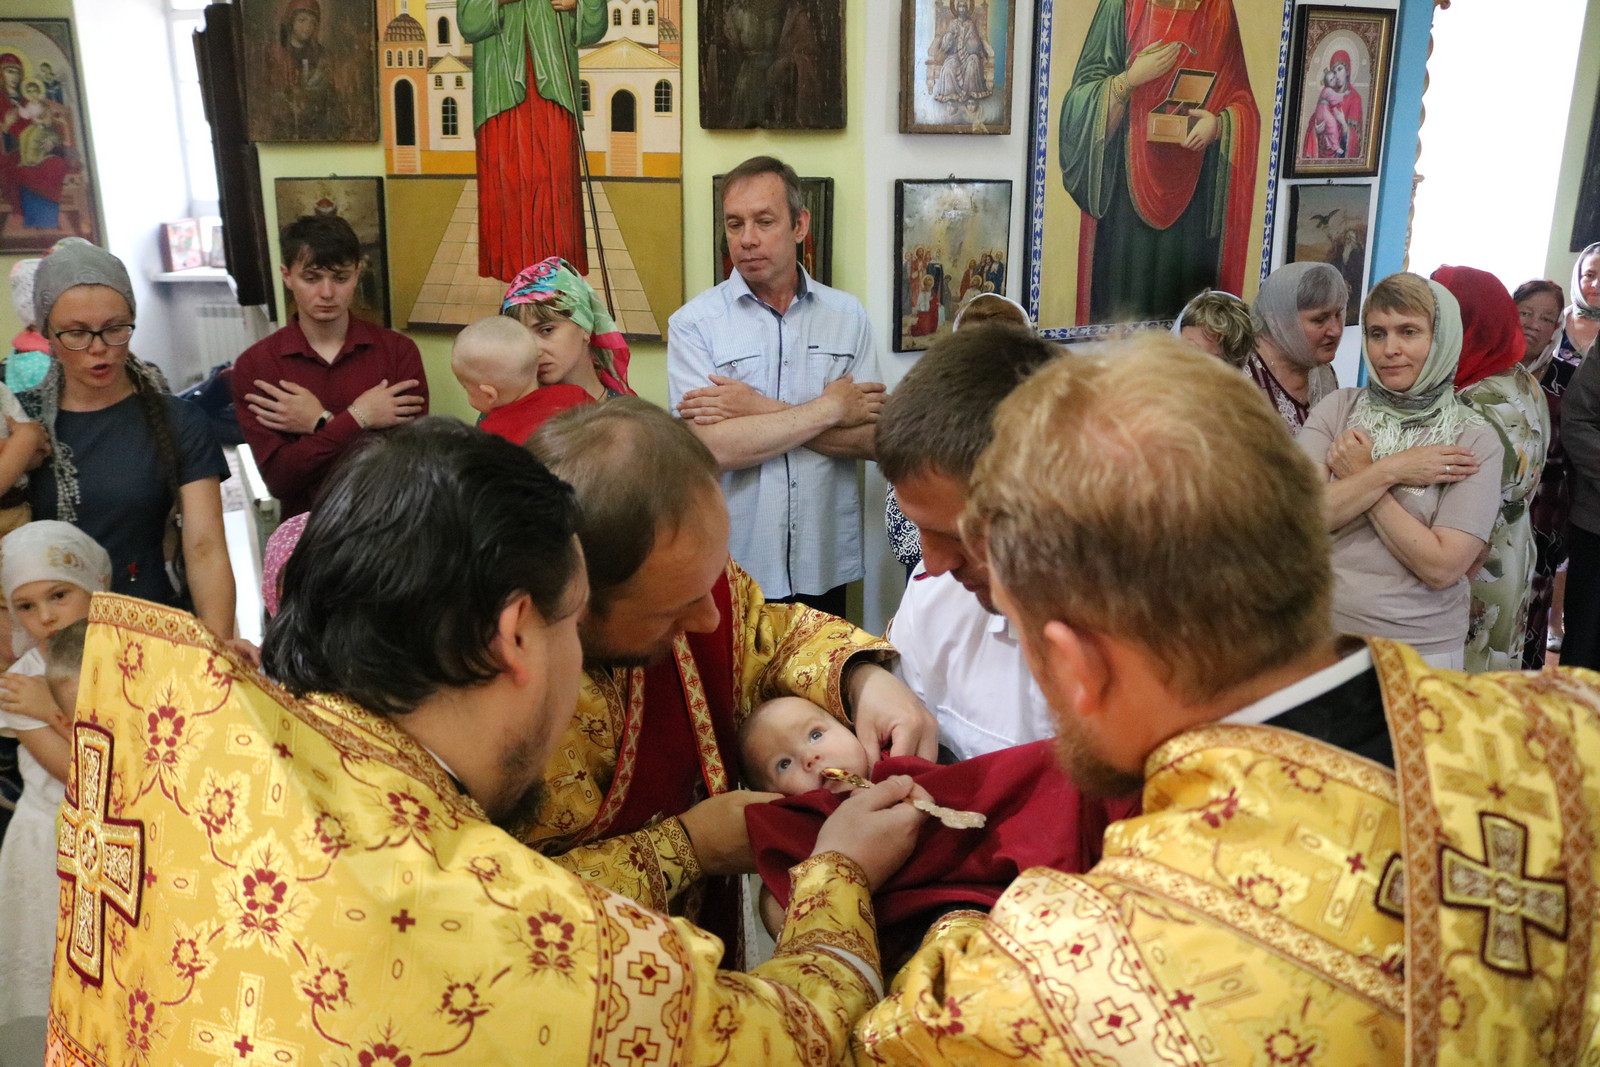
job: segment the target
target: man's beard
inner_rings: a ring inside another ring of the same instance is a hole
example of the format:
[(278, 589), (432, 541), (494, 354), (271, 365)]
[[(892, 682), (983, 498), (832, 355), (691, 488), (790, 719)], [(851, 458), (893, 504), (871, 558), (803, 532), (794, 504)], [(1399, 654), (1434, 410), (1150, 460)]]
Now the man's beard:
[(528, 781), (531, 774), (533, 780), (520, 794), (504, 798), (488, 814), (492, 823), (521, 839), (533, 826), (548, 797), (548, 788), (540, 773), (542, 768), (534, 766), (534, 743), (528, 741), (509, 750), (502, 756), (501, 765), (503, 780), (511, 782)]
[(1142, 774), (1124, 771), (1107, 762), (1090, 748), (1088, 739), (1082, 729), (1069, 720), (1057, 722), (1058, 732), (1054, 740), (1054, 749), (1058, 763), (1082, 793), (1102, 797), (1120, 797), (1139, 790), (1143, 784)]

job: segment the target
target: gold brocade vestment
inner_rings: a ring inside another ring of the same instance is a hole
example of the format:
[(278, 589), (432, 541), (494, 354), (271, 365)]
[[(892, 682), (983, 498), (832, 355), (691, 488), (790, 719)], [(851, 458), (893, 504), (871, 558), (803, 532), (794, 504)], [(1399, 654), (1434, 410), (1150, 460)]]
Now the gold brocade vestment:
[(854, 1051), (860, 1063), (985, 1065), (1023, 1061), (1121, 1067), (1137, 1064), (1225, 1065), (1520, 1065), (1600, 1063), (1600, 983), (1596, 983), (1600, 804), (1600, 676), (1577, 670), (1471, 676), (1430, 667), (1405, 645), (1370, 640), (1395, 750), (1395, 773), (1299, 734), (1264, 726), (1211, 725), (1173, 737), (1147, 759), (1143, 816), (1112, 825), (1101, 864), (1083, 877), (1039, 869), (1024, 873), (986, 919), (968, 914), (947, 919), (896, 979), (892, 994), (858, 1024)]
[(793, 918), (773, 960), (748, 975), (716, 971), (724, 947), (715, 937), (576, 878), (494, 826), (430, 756), (390, 721), (337, 698), (293, 700), (237, 661), (189, 615), (127, 598), (98, 594), (92, 604), (67, 802), (58, 821), (61, 910), (46, 1054), (50, 1065), (331, 1065), (343, 1067), (421, 1067), (425, 1064), (564, 1064), (833, 1063), (843, 1054), (850, 1023), (872, 1001), (878, 963), (868, 898), (859, 867), (833, 853), (796, 866)]

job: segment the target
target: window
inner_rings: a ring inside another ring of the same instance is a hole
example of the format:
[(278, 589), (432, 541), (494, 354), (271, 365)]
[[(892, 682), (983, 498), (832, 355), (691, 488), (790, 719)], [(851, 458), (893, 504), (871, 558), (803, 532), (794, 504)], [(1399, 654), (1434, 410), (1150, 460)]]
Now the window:
[(659, 114), (672, 112), (673, 103), (673, 88), (669, 80), (663, 79), (656, 83), (654, 90), (654, 111)]
[(612, 26), (622, 26), (622, 15), (620, 9), (612, 9)]
[(454, 87), (458, 89), (464, 88), (464, 78), (461, 74), (454, 77)]
[(641, 12), (637, 9), (633, 9), (631, 17), (631, 23), (633, 26), (637, 26), (641, 25)]
[(649, 9), (646, 16), (647, 25), (652, 27), (656, 25), (656, 11), (653, 9)]
[(592, 112), (591, 88), (589, 80), (580, 80), (579, 86), (580, 92), (580, 110), (586, 114)]
[(443, 89), (443, 77), (440, 75), (435, 75), (433, 81), (435, 89)]
[(192, 37), (195, 31), (203, 28), (203, 12), (193, 0), (169, 0), (165, 5), (171, 52), (168, 63), (178, 102), (178, 128), (182, 140), (184, 176), (187, 186), (189, 213), (195, 216), (215, 216), (219, 211), (219, 197), (209, 123), (206, 119)]
[(385, 65), (391, 68), (394, 64), (394, 56), (392, 50), (386, 50), (385, 55)]
[(454, 97), (445, 97), (441, 103), (441, 134), (446, 137), (454, 137), (459, 135), (458, 114), (458, 106)]
[(437, 21), (437, 43), (441, 45), (449, 45), (451, 37), (449, 21), (447, 17), (441, 16)]

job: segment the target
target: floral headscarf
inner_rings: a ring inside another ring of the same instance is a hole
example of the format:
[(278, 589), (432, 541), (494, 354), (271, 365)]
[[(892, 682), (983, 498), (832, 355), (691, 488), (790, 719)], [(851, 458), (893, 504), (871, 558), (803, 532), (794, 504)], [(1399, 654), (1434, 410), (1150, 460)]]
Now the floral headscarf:
[(627, 369), (631, 356), (626, 342), (602, 300), (590, 284), (563, 258), (552, 256), (522, 270), (510, 283), (501, 307), (502, 314), (509, 314), (516, 305), (546, 303), (570, 315), (575, 323), (590, 333), (590, 344), (601, 351), (596, 368), (600, 383), (611, 391), (626, 395), (635, 395), (627, 381)]
[(268, 539), (264, 550), (261, 590), (263, 604), (269, 617), (277, 615), (281, 599), (280, 583), (283, 569), (303, 534), (311, 512), (303, 512), (282, 522)]

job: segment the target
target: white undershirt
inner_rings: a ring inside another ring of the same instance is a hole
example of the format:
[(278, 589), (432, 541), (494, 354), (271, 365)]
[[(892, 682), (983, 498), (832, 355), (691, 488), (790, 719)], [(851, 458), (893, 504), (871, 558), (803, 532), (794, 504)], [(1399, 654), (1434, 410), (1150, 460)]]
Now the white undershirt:
[(1336, 688), (1373, 667), (1370, 650), (1364, 644), (1356, 651), (1332, 665), (1271, 694), (1221, 719), (1220, 723), (1254, 725), (1261, 724), (1285, 712), (1302, 705)]

